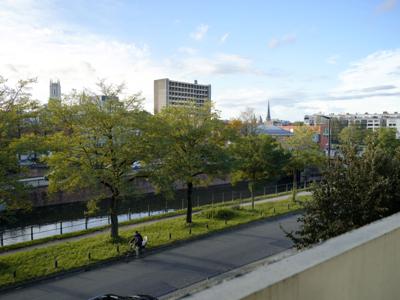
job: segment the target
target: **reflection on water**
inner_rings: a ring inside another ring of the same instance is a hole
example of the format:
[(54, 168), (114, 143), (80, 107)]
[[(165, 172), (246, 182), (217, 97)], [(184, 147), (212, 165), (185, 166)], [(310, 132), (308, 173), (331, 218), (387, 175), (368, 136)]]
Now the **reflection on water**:
[[(64, 234), (106, 225), (110, 222), (108, 216), (98, 216), (100, 217), (84, 218), (74, 220), (42, 225), (35, 225), (24, 227), (10, 229), (3, 231), (3, 244), (4, 246), (32, 240), (32, 239), (38, 239), (52, 236), (60, 234)], [(149, 215), (148, 211), (139, 213), (129, 213), (118, 215), (118, 221), (122, 222), (135, 219), (142, 218)], [(156, 211), (149, 212), (151, 216), (167, 212), (173, 211), (171, 208), (170, 210)]]

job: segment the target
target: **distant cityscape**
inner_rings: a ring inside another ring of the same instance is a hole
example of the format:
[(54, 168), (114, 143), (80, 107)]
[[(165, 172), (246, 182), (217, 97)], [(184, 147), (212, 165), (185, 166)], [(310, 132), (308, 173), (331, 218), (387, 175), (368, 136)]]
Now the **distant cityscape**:
[[(400, 113), (396, 112), (390, 113), (386, 111), (379, 113), (371, 113), (365, 112), (364, 114), (352, 113), (331, 114), (325, 115), (318, 113), (305, 115), (303, 120), (294, 122), (271, 117), (270, 103), (268, 100), (267, 105), (267, 114), (264, 119), (261, 114), (253, 116), (259, 133), (271, 135), (276, 137), (283, 136), (291, 136), (298, 125), (307, 125), (315, 131), (314, 141), (319, 143), (321, 149), (327, 149), (328, 141), (328, 119), (333, 120), (339, 128), (344, 128), (350, 126), (357, 126), (361, 129), (366, 129), (374, 131), (380, 128), (392, 128), (396, 130), (396, 137), (400, 139)], [(211, 99), (211, 84), (199, 84), (197, 80), (191, 83), (173, 80), (168, 78), (154, 80), (154, 114), (159, 113), (164, 107), (175, 106), (180, 106), (195, 102), (198, 105), (203, 105), (206, 101)], [(56, 99), (61, 99), (61, 85), (60, 80), (50, 80), (50, 89), (49, 98)], [(98, 96), (102, 102), (106, 101), (106, 97), (103, 94)]]

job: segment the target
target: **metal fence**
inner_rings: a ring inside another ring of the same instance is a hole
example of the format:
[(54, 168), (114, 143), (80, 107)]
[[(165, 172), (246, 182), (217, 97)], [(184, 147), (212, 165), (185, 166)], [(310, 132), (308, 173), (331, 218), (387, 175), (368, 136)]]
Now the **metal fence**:
[[(101, 247), (96, 247), (86, 250), (74, 247), (63, 253), (51, 252), (51, 253), (43, 251), (35, 255), (35, 259), (46, 265), (46, 270), (47, 274), (58, 272), (62, 270), (66, 267), (71, 268), (71, 257), (75, 262), (77, 266), (88, 265), (103, 260), (123, 256), (125, 260), (138, 257), (131, 249), (128, 243), (122, 241), (113, 245), (113, 247), (107, 247), (107, 252)], [(210, 221), (204, 220), (202, 226), (185, 226), (178, 229), (172, 224), (155, 229), (150, 226), (140, 226), (139, 230), (143, 235), (148, 237), (150, 247), (155, 240), (159, 244), (164, 244), (179, 237), (179, 239), (185, 239), (194, 236), (202, 235), (217, 229), (227, 228), (232, 225), (230, 218), (215, 218), (211, 215), (206, 218)], [(7, 265), (6, 264), (4, 273), (8, 273), (8, 276), (3, 276), (4, 281), (2, 285), (12, 284), (22, 280), (26, 280), (28, 276), (36, 276), (27, 270), (26, 263), (19, 261), (15, 261)], [(292, 207), (292, 203), (275, 203), (254, 211), (253, 220), (261, 219), (267, 216), (274, 216), (289, 211)], [(216, 220), (221, 221), (216, 225)]]
[[(101, 216), (79, 218), (59, 221), (43, 224), (33, 224), (33, 225), (7, 229), (0, 232), (0, 246), (10, 245), (28, 241), (90, 229), (110, 224), (110, 217), (106, 215), (99, 215)], [(176, 192), (174, 199), (166, 199), (159, 195), (153, 195), (152, 197), (142, 198), (124, 205), (121, 209), (121, 213), (118, 217), (118, 221), (121, 222), (137, 219), (147, 216), (152, 216), (187, 208), (186, 191), (182, 190)], [(234, 188), (230, 185), (214, 186), (211, 191), (209, 188), (199, 188), (194, 190), (192, 199), (193, 207), (197, 207), (210, 204), (227, 203), (234, 201), (239, 201), (250, 198), (251, 196), (246, 184)], [(292, 190), (292, 184), (280, 184), (259, 186), (254, 191), (254, 196), (257, 197), (288, 192)], [(303, 182), (298, 184), (298, 189), (307, 188), (312, 182)]]

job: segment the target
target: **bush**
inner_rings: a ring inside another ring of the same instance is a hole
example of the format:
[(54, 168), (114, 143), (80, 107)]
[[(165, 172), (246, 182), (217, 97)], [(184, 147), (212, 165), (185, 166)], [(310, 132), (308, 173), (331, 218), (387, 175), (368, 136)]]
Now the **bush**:
[(230, 208), (220, 208), (218, 209), (209, 209), (203, 212), (202, 213), (203, 216), (208, 219), (212, 219), (213, 218), (221, 220), (228, 220), (232, 219), (238, 215), (238, 214), (237, 210)]
[(235, 205), (230, 207), (232, 208), (230, 209), (235, 210), (239, 210), (244, 209), (239, 205)]

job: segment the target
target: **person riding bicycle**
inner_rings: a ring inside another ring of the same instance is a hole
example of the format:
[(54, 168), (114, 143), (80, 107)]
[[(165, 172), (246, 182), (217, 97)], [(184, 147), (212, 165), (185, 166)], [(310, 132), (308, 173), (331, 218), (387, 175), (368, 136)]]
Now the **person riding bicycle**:
[(135, 231), (135, 233), (133, 237), (130, 241), (131, 246), (134, 251), (135, 249), (137, 256), (143, 248), (143, 238), (141, 234), (137, 231)]

